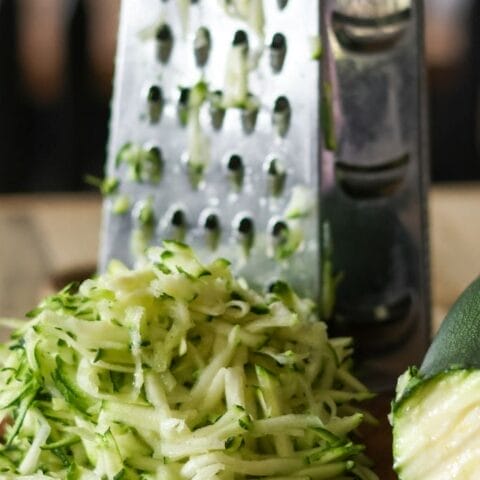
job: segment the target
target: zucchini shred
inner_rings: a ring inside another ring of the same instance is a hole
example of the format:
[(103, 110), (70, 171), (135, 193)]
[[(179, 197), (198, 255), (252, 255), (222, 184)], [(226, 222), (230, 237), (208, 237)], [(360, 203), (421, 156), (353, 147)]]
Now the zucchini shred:
[(232, 480), (247, 479), (377, 479), (361, 444), (356, 443), (356, 428), (369, 417), (356, 404), (373, 396), (351, 373), (352, 341), (347, 338), (328, 339), (326, 325), (317, 318), (313, 301), (299, 298), (286, 283), (276, 282), (266, 295), (251, 290), (243, 280), (234, 278), (227, 260), (219, 259), (204, 267), (187, 245), (170, 241), (148, 250), (145, 258), (132, 270), (113, 260), (105, 273), (77, 285), (69, 285), (57, 294), (46, 298), (13, 333), (10, 341), (0, 350), (0, 414), (7, 426), (0, 450), (0, 479), (93, 479)]

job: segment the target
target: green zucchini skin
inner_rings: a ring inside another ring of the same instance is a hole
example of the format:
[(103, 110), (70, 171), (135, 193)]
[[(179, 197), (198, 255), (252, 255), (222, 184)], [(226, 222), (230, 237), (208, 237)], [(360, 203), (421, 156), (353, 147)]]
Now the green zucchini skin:
[(443, 322), (424, 359), (418, 374), (423, 378), (430, 378), (441, 372), (452, 369), (480, 369), (480, 277), (478, 277), (461, 295), (452, 307)]
[(425, 356), (420, 368), (410, 367), (400, 379), (397, 385), (396, 397), (392, 404), (392, 414), (398, 408), (399, 404), (412, 395), (417, 387), (423, 382), (436, 376), (452, 370), (467, 369), (480, 369), (480, 276), (467, 287), (451, 308), (431, 344)]
[[(421, 477), (404, 476), (402, 464), (400, 447), (402, 438), (403, 425), (414, 425), (415, 421), (409, 412), (413, 405), (425, 404), (424, 394), (433, 385), (439, 386), (449, 378), (460, 378), (460, 382), (465, 382), (470, 372), (480, 371), (480, 276), (469, 285), (469, 286), (460, 296), (449, 311), (428, 350), (420, 368), (411, 367), (398, 379), (396, 397), (392, 404), (390, 419), (393, 429), (393, 444), (394, 466), (401, 480), (408, 480)], [(453, 377), (457, 372), (465, 372), (465, 377)], [(429, 435), (429, 432), (420, 432), (421, 435)], [(418, 429), (424, 428), (419, 425)]]

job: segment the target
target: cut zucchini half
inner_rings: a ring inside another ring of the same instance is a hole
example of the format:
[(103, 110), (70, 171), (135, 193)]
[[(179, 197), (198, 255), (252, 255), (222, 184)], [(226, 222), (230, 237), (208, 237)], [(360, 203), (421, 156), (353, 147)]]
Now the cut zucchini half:
[(430, 347), (420, 368), (411, 368), (398, 379), (396, 398), (392, 405), (391, 422), (393, 426), (393, 443), (394, 467), (401, 480), (475, 480), (480, 478), (480, 277), (470, 285), (452, 307)]

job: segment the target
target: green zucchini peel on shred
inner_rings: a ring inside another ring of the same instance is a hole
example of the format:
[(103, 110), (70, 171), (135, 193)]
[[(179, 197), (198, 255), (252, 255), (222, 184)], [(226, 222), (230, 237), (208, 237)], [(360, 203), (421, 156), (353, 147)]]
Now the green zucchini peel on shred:
[(166, 241), (163, 246), (149, 249), (146, 256), (133, 270), (114, 260), (105, 273), (78, 284), (72, 284), (42, 302), (22, 325), (8, 318), (1, 325), (15, 328), (11, 341), (0, 348), (0, 416), (6, 429), (0, 447), (0, 479), (131, 480), (352, 479), (377, 480), (354, 431), (366, 420), (356, 402), (372, 396), (350, 372), (352, 346), (349, 338), (328, 339), (326, 325), (317, 318), (312, 301), (298, 297), (287, 284), (279, 282), (268, 294), (258, 293), (233, 276), (228, 261), (220, 259), (203, 266), (187, 245)]
[(429, 349), (420, 368), (410, 368), (398, 379), (396, 397), (393, 403), (390, 418), (393, 428), (393, 444), (394, 466), (400, 480), (478, 480), (480, 472), (480, 276), (462, 294), (448, 313)]

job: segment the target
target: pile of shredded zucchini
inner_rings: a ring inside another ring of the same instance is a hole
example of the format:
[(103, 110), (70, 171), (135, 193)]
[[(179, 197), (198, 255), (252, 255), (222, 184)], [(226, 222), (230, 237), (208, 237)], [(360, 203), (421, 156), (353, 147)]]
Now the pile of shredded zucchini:
[(1, 350), (0, 393), (0, 413), (7, 425), (0, 453), (0, 478), (30, 479), (225, 479), (376, 479), (352, 433), (366, 417), (350, 402), (370, 398), (369, 391), (349, 373), (351, 344), (347, 338), (328, 339), (325, 324), (316, 319), (312, 302), (298, 298), (285, 283), (276, 283), (267, 295), (260, 295), (232, 276), (228, 262), (220, 259), (207, 266), (201, 265), (187, 246), (167, 241), (162, 248), (152, 248), (146, 261), (133, 270), (114, 262), (106, 273), (76, 286), (70, 286), (43, 301)]

